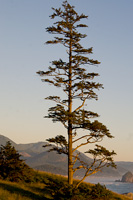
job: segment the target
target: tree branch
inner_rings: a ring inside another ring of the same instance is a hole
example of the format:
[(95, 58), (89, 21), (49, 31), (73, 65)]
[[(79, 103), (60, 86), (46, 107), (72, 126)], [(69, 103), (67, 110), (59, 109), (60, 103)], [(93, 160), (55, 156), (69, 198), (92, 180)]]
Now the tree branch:
[(79, 107), (74, 110), (75, 113), (77, 111), (84, 106), (86, 100), (88, 97), (87, 95), (87, 98), (85, 98), (83, 102)]

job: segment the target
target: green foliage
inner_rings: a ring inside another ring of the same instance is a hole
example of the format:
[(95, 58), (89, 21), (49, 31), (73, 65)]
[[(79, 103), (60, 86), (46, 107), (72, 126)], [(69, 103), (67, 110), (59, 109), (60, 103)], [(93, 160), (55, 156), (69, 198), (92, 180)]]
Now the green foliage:
[(72, 188), (73, 190), (72, 186), (70, 186), (66, 183), (63, 182), (59, 180), (56, 180), (52, 182), (49, 182), (48, 186), (49, 190), (54, 198), (56, 200), (71, 199), (73, 194)]
[(7, 142), (5, 146), (2, 145), (0, 148), (0, 175), (1, 179), (13, 181), (13, 182), (24, 181), (28, 182), (31, 181), (33, 173), (33, 171), (29, 166), (25, 164), (24, 160), (20, 159), (21, 155), (18, 153), (14, 147), (12, 147), (10, 142)]
[[(62, 154), (63, 153), (68, 155), (68, 145), (67, 141), (65, 137), (61, 135), (58, 135), (54, 138), (50, 138), (45, 141), (48, 141), (48, 144), (47, 144), (42, 147), (46, 147), (51, 146), (51, 147), (48, 151), (48, 152), (55, 151), (56, 151), (60, 154)], [(54, 144), (56, 144), (52, 146), (51, 143)]]
[(97, 199), (98, 200), (102, 199), (107, 200), (111, 198), (112, 197), (112, 193), (108, 190), (107, 190), (105, 186), (103, 186), (98, 183), (99, 184), (94, 185), (91, 190), (90, 194), (92, 199)]

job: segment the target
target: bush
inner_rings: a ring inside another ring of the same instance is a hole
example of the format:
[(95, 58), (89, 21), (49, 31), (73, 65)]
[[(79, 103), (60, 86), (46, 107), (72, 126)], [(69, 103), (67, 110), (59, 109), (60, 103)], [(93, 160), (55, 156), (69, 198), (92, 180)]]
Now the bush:
[(88, 184), (81, 184), (79, 188), (77, 189), (76, 189), (72, 186), (69, 185), (66, 181), (59, 179), (52, 179), (51, 177), (51, 181), (49, 178), (49, 181), (47, 185), (47, 189), (49, 189), (49, 193), (51, 194), (54, 199), (55, 200), (82, 200), (80, 199), (85, 200), (89, 200), (88, 197), (90, 191), (87, 185)]
[(103, 186), (98, 183), (99, 184), (97, 184), (93, 186), (92, 187), (90, 194), (92, 199), (97, 199), (98, 200), (103, 199), (107, 200), (111, 198), (112, 194), (109, 190), (106, 189), (105, 185)]
[(106, 187), (99, 184), (99, 183), (91, 187), (84, 183), (80, 185), (78, 189), (73, 188), (75, 187), (70, 186), (62, 181), (59, 181), (57, 178), (57, 180), (50, 182), (49, 183), (48, 187), (50, 192), (55, 200), (89, 200), (95, 199), (96, 200), (106, 200), (111, 199), (112, 195), (112, 193), (106, 189)]

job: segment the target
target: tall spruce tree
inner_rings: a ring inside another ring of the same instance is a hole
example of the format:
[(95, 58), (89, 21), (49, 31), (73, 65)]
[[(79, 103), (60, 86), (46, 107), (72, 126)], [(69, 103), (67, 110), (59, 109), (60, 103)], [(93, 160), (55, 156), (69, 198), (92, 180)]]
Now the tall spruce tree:
[[(56, 87), (61, 88), (64, 93), (66, 98), (63, 99), (59, 96), (50, 96), (45, 99), (51, 100), (57, 103), (54, 107), (49, 108), (47, 118), (52, 118), (54, 122), (61, 122), (68, 131), (68, 141), (61, 135), (46, 140), (50, 143), (56, 144), (56, 146), (52, 147), (51, 150), (55, 150), (59, 153), (64, 153), (68, 155), (68, 180), (69, 184), (73, 184), (73, 175), (76, 170), (84, 168), (85, 172), (85, 175), (80, 182), (81, 182), (88, 176), (95, 173), (105, 166), (110, 166), (115, 167), (112, 156), (116, 153), (114, 151), (110, 152), (105, 148), (97, 144), (97, 143), (102, 141), (105, 136), (109, 138), (113, 137), (110, 133), (106, 126), (96, 120), (92, 119), (100, 115), (91, 111), (85, 110), (85, 104), (87, 100), (96, 99), (97, 101), (98, 97), (95, 91), (103, 88), (102, 84), (94, 82), (95, 77), (99, 76), (99, 74), (94, 72), (88, 72), (87, 67), (91, 65), (91, 66), (95, 66), (101, 63), (88, 57), (93, 53), (91, 48), (84, 48), (80, 42), (84, 38), (88, 35), (78, 32), (78, 28), (79, 29), (87, 27), (87, 25), (80, 23), (81, 20), (89, 17), (83, 14), (79, 15), (75, 10), (74, 7), (69, 4), (67, 0), (62, 3), (62, 8), (57, 9), (53, 8), (54, 13), (50, 17), (52, 19), (59, 18), (59, 21), (54, 22), (53, 26), (46, 28), (46, 31), (51, 34), (55, 34), (54, 39), (46, 42), (46, 44), (59, 44), (63, 45), (66, 49), (68, 59), (69, 60), (65, 61), (61, 59), (52, 61), (52, 66), (49, 67), (48, 71), (40, 71), (36, 72), (41, 76), (45, 76), (41, 81), (46, 82)], [(77, 150), (85, 145), (95, 143), (96, 143), (96, 147), (94, 150), (89, 150), (85, 153), (90, 153), (94, 159), (91, 165), (88, 165), (88, 163), (84, 163), (80, 158), (79, 152), (75, 150)], [(84, 135), (77, 133), (79, 132), (76, 131), (80, 129), (86, 130)], [(78, 161), (79, 165), (77, 166), (74, 164)], [(77, 99), (79, 104), (77, 106)]]

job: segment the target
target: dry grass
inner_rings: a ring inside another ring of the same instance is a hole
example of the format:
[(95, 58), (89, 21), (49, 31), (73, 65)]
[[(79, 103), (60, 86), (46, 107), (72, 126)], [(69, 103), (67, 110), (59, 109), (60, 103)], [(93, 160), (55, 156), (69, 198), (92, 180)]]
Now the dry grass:
[(44, 192), (45, 184), (40, 183), (28, 184), (17, 183), (13, 183), (6, 181), (0, 181), (0, 200), (47, 200), (51, 199), (50, 195), (48, 193)]

